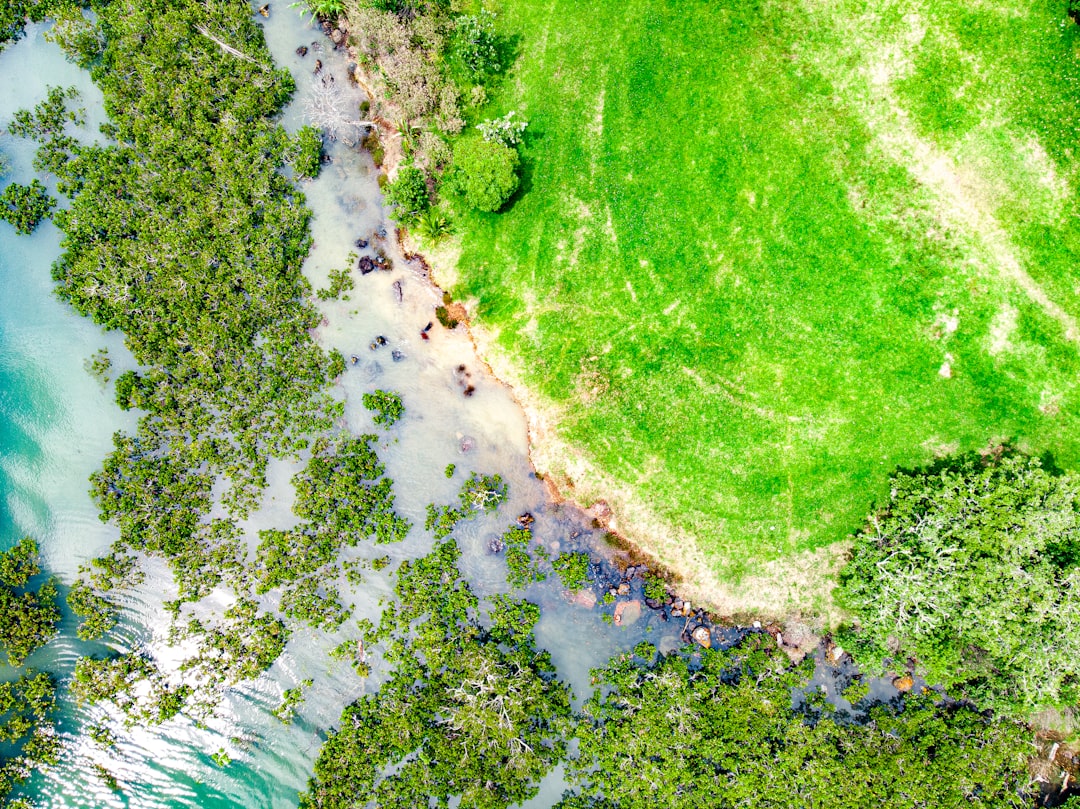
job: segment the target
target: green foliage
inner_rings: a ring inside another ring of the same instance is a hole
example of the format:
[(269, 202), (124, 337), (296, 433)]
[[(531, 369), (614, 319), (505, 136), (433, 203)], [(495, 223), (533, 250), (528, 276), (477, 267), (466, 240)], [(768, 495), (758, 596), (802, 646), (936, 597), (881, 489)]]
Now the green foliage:
[(322, 162), (322, 136), (319, 130), (311, 126), (303, 126), (297, 132), (292, 139), (287, 157), (298, 177), (304, 179), (313, 179), (317, 177), (320, 171)]
[(125, 726), (130, 728), (138, 724), (157, 724), (167, 721), (179, 713), (191, 692), (187, 686), (172, 687), (150, 658), (135, 652), (102, 659), (83, 657), (77, 661), (70, 690), (79, 704), (87, 703), (91, 705), (107, 701), (113, 703), (125, 716)]
[(284, 724), (290, 724), (295, 714), (296, 707), (304, 701), (303, 689), (311, 687), (314, 682), (310, 679), (306, 679), (299, 685), (293, 688), (285, 689), (282, 695), (282, 699), (279, 705), (273, 712), (276, 717)]
[(364, 393), (362, 399), (364, 407), (374, 412), (374, 422), (379, 425), (390, 427), (400, 419), (404, 412), (404, 406), (400, 395), (394, 392), (382, 390), (377, 390), (371, 393)]
[(482, 81), (490, 75), (500, 72), (501, 66), (497, 35), (495, 31), (495, 14), (487, 9), (481, 9), (477, 15), (463, 15), (457, 18), (452, 48), (454, 56), (458, 59), (470, 77), (475, 81)]
[(329, 652), (330, 658), (348, 661), (359, 677), (366, 677), (370, 675), (370, 667), (367, 660), (363, 641), (345, 640)]
[(104, 38), (100, 31), (85, 15), (79, 6), (86, 4), (60, 0), (50, 9), (50, 15), (54, 20), (53, 26), (42, 34), (46, 40), (57, 44), (64, 52), (68, 59), (84, 69), (88, 69), (100, 57), (104, 47)]
[(474, 137), (461, 139), (454, 147), (454, 169), (453, 185), (463, 194), (468, 205), (479, 211), (490, 212), (498, 211), (509, 199), (518, 188), (518, 171), (520, 159), (516, 150), (498, 142), (491, 142)]
[(589, 561), (589, 554), (581, 552), (563, 552), (554, 560), (552, 564), (564, 587), (573, 590), (577, 590), (586, 585)]
[(526, 120), (514, 120), (515, 112), (512, 110), (500, 118), (485, 120), (476, 126), (484, 141), (496, 142), (508, 147), (517, 147), (521, 141), (528, 124)]
[(345, 12), (345, 4), (344, 0), (297, 0), (297, 2), (291, 3), (289, 7), (301, 8), (305, 8), (312, 13), (313, 17), (325, 18), (332, 21)]
[(853, 706), (865, 699), (868, 696), (870, 688), (864, 677), (860, 675), (851, 680), (851, 682), (843, 689), (842, 694), (843, 698), (849, 702)]
[(74, 10), (87, 4), (78, 0), (6, 0), (0, 6), (0, 52), (5, 45), (20, 38), (27, 20), (38, 22), (50, 17), (58, 17), (71, 13), (78, 13)]
[(41, 570), (39, 563), (38, 548), (36, 542), (29, 537), (25, 537), (14, 546), (0, 555), (0, 584), (9, 588), (24, 587), (31, 578), (39, 574)]
[(80, 579), (73, 584), (67, 596), (67, 603), (72, 612), (81, 619), (76, 635), (82, 640), (86, 641), (98, 639), (115, 626), (118, 616), (117, 606), (95, 590), (91, 585)]
[(416, 222), (416, 229), (420, 235), (436, 243), (454, 232), (453, 223), (446, 213), (435, 207), (430, 207), (421, 213)]
[(444, 476), (448, 479), (452, 478), (454, 474), (457, 466), (453, 463), (449, 463), (446, 467), (444, 471)]
[(0, 196), (0, 218), (12, 224), (18, 234), (31, 234), (43, 217), (47, 217), (57, 202), (49, 196), (45, 187), (35, 178), (28, 187), (13, 183), (8, 186)]
[(559, 806), (617, 806), (624, 809), (755, 806), (767, 809), (809, 804), (824, 809), (870, 805), (888, 807), (934, 806), (1021, 807), (1031, 800), (1026, 769), (1028, 731), (1018, 724), (990, 721), (967, 707), (935, 703), (931, 697), (908, 696), (896, 707), (881, 705), (871, 709), (865, 724), (809, 721), (791, 708), (791, 688), (810, 676), (809, 666), (792, 669), (769, 636), (756, 633), (730, 651), (699, 650), (699, 664), (685, 656), (623, 655), (593, 673), (598, 689), (583, 707), (584, 720), (577, 728), (580, 756), (567, 762), (567, 777), (577, 794)]
[(69, 123), (81, 124), (85, 122), (84, 111), (69, 109), (68, 102), (78, 100), (79, 94), (75, 87), (64, 88), (49, 86), (46, 98), (32, 110), (19, 110), (14, 113), (12, 122), (6, 127), (10, 135), (44, 141), (59, 138), (64, 145), (74, 144), (72, 140), (63, 137), (63, 133)]
[(462, 508), (466, 513), (482, 511), (489, 512), (495, 511), (508, 495), (508, 487), (499, 474), (485, 475), (476, 472), (472, 472), (459, 493), (459, 500)]
[(228, 753), (224, 748), (220, 748), (219, 750), (211, 754), (210, 757), (214, 764), (223, 768), (228, 766), (231, 762), (231, 758)]
[(644, 593), (645, 597), (652, 600), (662, 602), (667, 598), (667, 588), (663, 579), (657, 576), (650, 575), (645, 578)]
[(425, 522), (425, 530), (432, 531), (436, 540), (444, 539), (450, 535), (459, 521), (467, 517), (466, 513), (452, 506), (437, 506), (433, 504), (427, 504), (427, 516)]
[(399, 170), (395, 179), (387, 185), (384, 191), (387, 203), (396, 207), (397, 221), (407, 225), (415, 223), (421, 215), (429, 209), (431, 204), (424, 172), (414, 166), (406, 165)]
[(95, 744), (102, 748), (111, 748), (116, 746), (116, 740), (115, 733), (107, 726), (102, 724), (93, 724), (88, 730), (88, 735)]
[(322, 583), (311, 577), (305, 577), (285, 589), (281, 597), (280, 608), (289, 618), (306, 623), (313, 628), (333, 631), (339, 628), (350, 616), (351, 610), (341, 605), (339, 592), (333, 585)]
[(495, 609), (495, 629), (488, 633), (477, 620), (478, 601), (457, 571), (458, 550), (454, 542), (440, 543), (429, 556), (401, 565), (395, 590), (399, 603), (385, 612), (377, 635), (388, 643), (386, 657), (397, 665), (391, 678), (374, 695), (366, 695), (345, 710), (338, 730), (329, 737), (315, 765), (315, 775), (300, 803), (306, 809), (356, 806), (358, 801), (384, 806), (446, 805), (457, 795), (461, 805), (494, 809), (519, 803), (535, 795), (537, 784), (565, 751), (564, 735), (570, 714), (569, 691), (554, 678), (549, 656), (533, 647), (529, 629), (513, 620), (518, 617), (535, 622), (536, 608), (518, 608), (507, 600)]
[(502, 541), (505, 547), (505, 556), (508, 568), (507, 582), (514, 588), (524, 587), (533, 582), (543, 581), (546, 577), (540, 570), (538, 564), (530, 552), (531, 548), (532, 533), (530, 529), (517, 525), (512, 525), (502, 536)]
[[(56, 707), (55, 693), (56, 685), (51, 675), (27, 670), (16, 679), (0, 683), (0, 742), (4, 747), (4, 754), (0, 758), (0, 801), (4, 801), (15, 786), (24, 782), (34, 770), (58, 763), (62, 742), (54, 727), (52, 718)], [(16, 804), (5, 802), (5, 806), (11, 807)]]
[[(354, 288), (355, 282), (348, 268), (330, 270), (328, 274), (329, 284), (328, 288), (318, 290), (316, 295), (319, 300), (331, 300), (341, 298), (344, 293)], [(344, 297), (348, 301), (348, 295)]]
[(54, 579), (45, 580), (36, 591), (28, 588), (29, 579), (40, 572), (37, 545), (32, 539), (26, 538), (0, 556), (0, 647), (6, 652), (9, 665), (19, 668), (27, 657), (55, 636), (60, 615), (56, 602), (57, 588)]
[(901, 659), (914, 655), (929, 679), (1000, 713), (1026, 714), (1037, 709), (1073, 705), (1080, 700), (1080, 638), (1074, 630), (1080, 620), (1080, 478), (1073, 474), (1053, 475), (1036, 459), (1008, 454), (998, 462), (968, 455), (926, 471), (902, 472), (893, 475), (889, 499), (856, 537), (849, 563), (842, 573), (837, 601), (856, 614), (862, 627), (863, 664), (883, 668), (886, 658)]
[[(192, 672), (194, 681), (200, 685), (200, 698), (213, 695), (215, 690), (257, 677), (269, 668), (284, 649), (290, 634), (285, 624), (275, 617), (259, 610), (258, 606), (252, 599), (242, 598), (225, 610), (221, 618), (208, 625), (197, 619), (191, 619), (186, 626), (174, 629), (175, 641), (196, 640), (199, 646), (195, 655), (184, 660), (180, 665), (181, 672)], [(185, 686), (181, 686), (185, 698), (191, 691)]]

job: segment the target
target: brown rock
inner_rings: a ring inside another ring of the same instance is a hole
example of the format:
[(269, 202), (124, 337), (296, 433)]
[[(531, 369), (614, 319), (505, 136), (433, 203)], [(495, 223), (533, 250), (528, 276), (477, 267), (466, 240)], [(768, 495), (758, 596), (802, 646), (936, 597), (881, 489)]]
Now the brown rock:
[(332, 41), (335, 45), (341, 44), (344, 39), (344, 35), (341, 30), (336, 28), (331, 31), (330, 37)]
[(619, 627), (625, 623), (630, 624), (636, 622), (641, 615), (642, 605), (640, 601), (636, 600), (621, 602), (616, 605), (614, 612), (614, 624)]
[(259, 14), (264, 17), (269, 17), (269, 12), (270, 8), (269, 4), (263, 4), (258, 10)]
[(698, 626), (692, 632), (691, 637), (694, 642), (705, 648), (711, 648), (711, 632), (706, 626)]
[(904, 675), (894, 679), (892, 683), (897, 690), (901, 692), (909, 692), (913, 686), (913, 678), (909, 675)]
[(595, 607), (597, 600), (595, 593), (585, 590), (579, 591), (564, 591), (564, 595), (572, 604), (583, 607), (587, 609), (591, 609)]
[(617, 595), (622, 596), (627, 596), (630, 592), (630, 587), (628, 583), (624, 582), (618, 585), (617, 591)]

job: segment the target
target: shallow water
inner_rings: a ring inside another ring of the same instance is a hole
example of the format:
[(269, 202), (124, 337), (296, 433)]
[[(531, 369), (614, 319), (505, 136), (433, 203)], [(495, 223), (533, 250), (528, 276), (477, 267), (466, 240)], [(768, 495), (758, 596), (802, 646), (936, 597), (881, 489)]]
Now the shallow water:
[[(487, 543), (525, 510), (535, 515), (534, 535), (551, 550), (594, 549), (598, 558), (606, 552), (578, 510), (550, 503), (528, 464), (525, 418), (505, 388), (485, 373), (463, 328), (449, 333), (436, 323), (426, 341), (420, 336), (440, 299), (417, 265), (405, 262), (393, 240), (393, 226), (382, 209), (376, 171), (367, 153), (340, 142), (327, 145), (330, 161), (318, 179), (303, 186), (313, 212), (314, 247), (304, 270), (316, 288), (324, 285), (328, 270), (344, 266), (357, 241), (386, 229), (384, 245), (395, 269), (355, 277), (351, 299), (320, 304), (325, 317), (318, 340), (357, 360), (344, 375), (337, 390), (346, 402), (344, 428), (380, 434), (380, 453), (395, 484), (399, 512), (421, 527), (427, 503), (450, 503), (468, 472), (500, 473), (510, 484), (510, 499), (498, 512), (462, 525), (456, 533), (463, 552), (461, 567), (479, 594), (506, 590), (503, 560), (487, 551)], [(110, 434), (134, 424), (82, 365), (97, 348), (108, 347), (116, 372), (131, 365), (118, 334), (107, 335), (52, 296), (49, 266), (59, 253), (58, 231), (47, 222), (29, 239), (0, 222), (0, 491), (4, 510), (0, 538), (5, 547), (27, 532), (40, 540), (48, 570), (70, 584), (80, 564), (105, 550), (117, 532), (99, 522), (87, 492), (87, 478), (111, 447)], [(182, 717), (156, 728), (119, 734), (119, 746), (107, 756), (77, 736), (98, 713), (64, 703), (60, 728), (73, 742), (61, 766), (32, 780), (25, 791), (42, 807), (111, 806), (162, 807), (197, 806), (292, 807), (308, 778), (325, 730), (336, 722), (343, 706), (377, 685), (384, 673), (376, 662), (372, 678), (361, 680), (346, 663), (331, 661), (326, 653), (350, 634), (347, 628), (335, 635), (299, 630), (269, 674), (230, 692), (214, 721), (202, 728)], [(644, 638), (673, 645), (682, 621), (666, 623), (648, 609), (630, 626), (603, 624), (597, 611), (569, 604), (555, 579), (526, 591), (544, 610), (536, 633), (579, 698), (588, 693), (589, 669)], [(293, 72), (299, 90), (282, 123), (292, 131), (304, 123), (308, 99), (328, 75), (351, 106), (363, 95), (348, 83), (344, 57), (298, 11), (281, 5), (263, 23), (274, 58)], [(47, 85), (78, 85), (93, 128), (100, 113), (100, 93), (32, 26), (25, 39), (0, 55), (0, 86), (14, 89), (0, 97), (0, 126), (15, 109), (34, 105), (45, 96)], [(165, 660), (177, 653), (164, 645), (165, 617), (159, 610), (170, 580), (161, 565), (150, 565), (146, 584), (126, 600), (127, 623), (118, 630), (119, 644), (147, 643)], [(258, 528), (292, 523), (289, 464), (272, 464), (263, 508), (246, 525), (253, 542)], [(377, 387), (401, 392), (407, 411), (390, 431), (376, 429), (359, 399)], [(93, 650), (75, 639), (70, 616), (60, 637), (30, 662), (67, 676), (77, 655)], [(365, 585), (341, 593), (355, 605), (354, 618), (378, 618), (378, 600), (391, 591), (390, 567), (384, 574), (365, 572)], [(271, 713), (283, 690), (309, 677), (315, 681), (291, 726), (282, 725)], [(2, 136), (0, 148), (14, 165), (8, 180), (29, 182), (33, 144)], [(424, 553), (431, 542), (417, 527), (403, 544), (348, 552), (371, 557), (388, 552), (394, 561)], [(563, 786), (556, 771), (529, 806), (549, 806), (557, 800)], [(104, 765), (120, 782), (124, 791), (113, 794), (92, 771), (93, 761)], [(476, 394), (465, 397), (459, 366), (465, 365)], [(209, 756), (225, 749), (234, 763), (220, 769)], [(321, 78), (311, 76), (316, 57), (325, 64)], [(458, 467), (452, 480), (443, 473), (449, 462)], [(313, 50), (303, 59), (294, 50), (301, 44)], [(378, 335), (386, 338), (386, 346), (369, 348)]]

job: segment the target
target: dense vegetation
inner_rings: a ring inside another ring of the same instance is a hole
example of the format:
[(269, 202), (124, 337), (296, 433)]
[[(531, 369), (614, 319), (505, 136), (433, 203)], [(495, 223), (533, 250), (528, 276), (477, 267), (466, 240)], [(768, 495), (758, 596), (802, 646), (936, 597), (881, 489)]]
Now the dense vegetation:
[[(0, 686), (0, 802), (7, 806), (6, 800), (13, 788), (27, 779), (34, 770), (54, 764), (58, 761), (62, 742), (53, 725), (52, 716), (56, 707), (56, 684), (52, 674), (23, 669), (6, 675)], [(31, 538), (24, 538), (0, 555), (0, 648), (6, 653), (8, 666), (20, 670), (27, 657), (54, 637), (60, 616), (56, 601), (57, 589), (53, 579), (45, 580), (35, 591), (30, 581), (42, 574), (37, 545)]]
[(369, 641), (386, 644), (385, 658), (396, 666), (392, 677), (373, 695), (365, 696), (344, 711), (339, 727), (322, 748), (308, 792), (301, 800), (301, 807), (349, 807), (367, 804), (379, 807), (448, 806), (457, 798), (463, 807), (508, 807), (535, 795), (537, 783), (563, 755), (570, 711), (569, 690), (556, 680), (548, 654), (535, 648), (531, 633), (540, 611), (525, 602), (498, 600), (490, 611), (491, 629), (480, 624), (480, 603), (457, 571), (459, 552), (453, 540), (437, 544), (431, 555), (400, 565), (395, 592), (399, 601), (384, 612), (382, 622)]
[(1065, 708), (1080, 703), (1080, 501), (1080, 479), (1074, 474), (1053, 474), (1036, 459), (1015, 455), (981, 457), (972, 455), (926, 470), (897, 473), (890, 481), (889, 497), (855, 540), (851, 561), (841, 575), (839, 602), (857, 616), (862, 629), (844, 641), (867, 669), (902, 668), (911, 657), (930, 680), (997, 712), (1024, 715), (1043, 708)]
[(54, 637), (60, 616), (56, 601), (57, 589), (54, 579), (48, 579), (34, 589), (29, 586), (30, 580), (41, 572), (36, 542), (29, 538), (25, 538), (0, 556), (0, 648), (6, 653), (8, 665), (16, 668), (22, 666), (27, 657)]
[[(513, 52), (513, 40), (496, 31), (496, 14), (477, 3), (452, 3), (441, 0), (424, 0), (417, 2), (355, 2), (347, 5), (347, 23), (361, 60), (388, 103), (380, 106), (379, 115), (396, 120), (405, 160), (386, 189), (386, 201), (394, 207), (396, 220), (434, 241), (448, 234), (452, 228), (446, 207), (432, 207), (433, 200), (445, 192), (477, 210), (495, 211), (502, 207), (518, 187), (520, 165), (517, 144), (527, 122), (519, 120), (486, 121), (479, 126), (482, 137), (468, 136), (451, 145), (487, 98), (489, 89), (497, 86)], [(369, 142), (377, 164), (381, 164), (381, 148), (373, 137)]]
[(1080, 246), (1075, 142), (1080, 131), (1080, 28), (1066, 15), (1067, 1), (987, 3), (902, 1), (874, 7), (858, 0), (830, 3), (606, 2), (509, 0), (499, 5), (498, 34), (520, 37), (520, 54), (506, 81), (488, 87), (491, 103), (468, 112), (475, 119), (521, 110), (530, 122), (520, 146), (524, 192), (497, 216), (457, 209), (462, 245), (453, 297), (475, 302), (474, 316), (495, 336), (491, 359), (529, 388), (558, 429), (535, 457), (543, 470), (574, 477), (576, 496), (630, 508), (629, 530), (663, 560), (684, 571), (730, 609), (809, 607), (826, 591), (827, 554), (810, 555), (843, 538), (858, 524), (870, 498), (885, 496), (891, 469), (928, 463), (937, 453), (978, 449), (1005, 434), (1054, 451), (1065, 466), (1079, 462), (1075, 258)]
[(0, 196), (0, 219), (7, 221), (21, 234), (29, 234), (36, 228), (42, 218), (46, 217), (56, 204), (39, 181), (35, 179), (27, 186), (11, 183)]
[(1018, 724), (991, 721), (966, 706), (935, 702), (937, 695), (908, 695), (894, 704), (873, 706), (860, 722), (834, 721), (807, 699), (800, 710), (792, 710), (791, 689), (803, 685), (810, 672), (806, 666), (792, 668), (767, 634), (751, 635), (732, 651), (705, 650), (694, 656), (674, 655), (658, 658), (653, 647), (646, 643), (594, 673), (599, 689), (586, 703), (576, 735), (580, 754), (568, 762), (567, 775), (574, 789), (559, 805), (560, 809), (621, 809), (721, 807), (883, 807), (1022, 807), (1033, 803), (1023, 752), (1027, 731)]
[[(275, 70), (249, 6), (240, 0), (208, 5), (194, 0), (95, 2), (93, 17), (80, 17), (74, 4), (50, 10), (62, 19), (51, 33), (72, 59), (89, 68), (110, 113), (103, 144), (83, 145), (66, 128), (81, 119), (71, 94), (55, 87), (37, 109), (17, 113), (7, 130), (39, 141), (35, 168), (54, 177), (71, 206), (54, 214), (65, 251), (52, 270), (60, 297), (108, 329), (120, 329), (140, 368), (115, 379), (119, 405), (144, 411), (135, 434), (116, 434), (115, 448), (91, 482), (102, 518), (118, 524), (121, 537), (109, 555), (93, 562), (71, 590), (69, 605), (83, 619), (78, 635), (88, 640), (110, 631), (119, 613), (108, 591), (140, 583), (136, 559), (143, 554), (163, 557), (172, 569), (180, 594), (166, 605), (175, 618), (170, 641), (191, 650), (177, 671), (163, 672), (145, 651), (80, 661), (75, 690), (86, 701), (112, 700), (131, 722), (163, 721), (185, 708), (204, 716), (227, 687), (260, 674), (278, 657), (296, 623), (331, 629), (347, 618), (335, 585), (337, 552), (369, 537), (383, 543), (401, 540), (410, 526), (394, 513), (392, 487), (366, 438), (335, 438), (330, 431), (343, 406), (327, 394), (327, 385), (345, 369), (342, 357), (321, 352), (309, 334), (319, 320), (300, 268), (309, 246), (308, 212), (285, 167), (300, 179), (318, 174), (322, 136), (308, 127), (291, 138), (273, 121), (294, 88), (287, 72)], [(266, 531), (251, 571), (239, 521), (260, 504), (271, 457), (298, 461), (296, 513), (306, 521), (292, 531)], [(192, 606), (219, 587), (231, 601), (223, 615), (196, 618)], [(270, 600), (255, 597), (277, 587)]]
[(56, 707), (54, 679), (48, 674), (27, 671), (20, 674), (18, 678), (0, 683), (0, 788), (0, 801), (4, 801), (6, 806), (14, 806), (5, 800), (13, 788), (27, 779), (33, 770), (56, 763), (60, 754), (61, 741), (53, 726), (52, 717)]

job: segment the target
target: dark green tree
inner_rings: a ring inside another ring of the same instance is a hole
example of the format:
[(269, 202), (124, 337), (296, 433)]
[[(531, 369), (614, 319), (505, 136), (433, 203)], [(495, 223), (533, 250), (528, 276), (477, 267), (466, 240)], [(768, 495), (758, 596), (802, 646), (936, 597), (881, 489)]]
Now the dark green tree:
[(913, 656), (928, 679), (999, 713), (1026, 714), (1039, 708), (1072, 705), (1080, 701), (1080, 520), (1080, 476), (1046, 471), (1038, 459), (1008, 454), (998, 460), (970, 455), (933, 469), (894, 474), (888, 500), (857, 535), (837, 592), (838, 602), (857, 616), (859, 630), (847, 642), (864, 664), (880, 670), (892, 658), (894, 668)]

